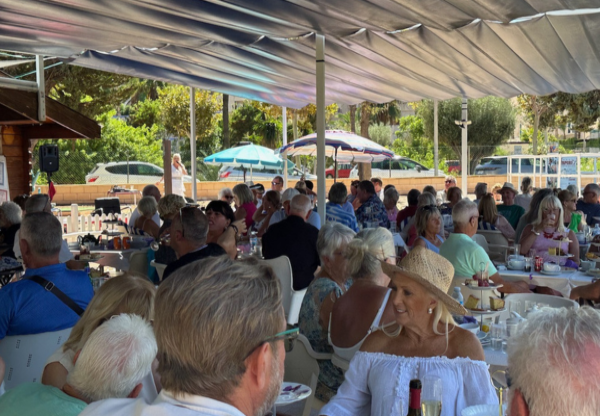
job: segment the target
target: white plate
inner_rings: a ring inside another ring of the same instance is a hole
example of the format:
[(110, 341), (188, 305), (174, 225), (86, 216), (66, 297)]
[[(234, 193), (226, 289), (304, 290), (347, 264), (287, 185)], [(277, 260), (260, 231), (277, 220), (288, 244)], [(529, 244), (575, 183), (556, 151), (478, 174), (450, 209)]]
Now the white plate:
[(589, 276), (596, 277), (600, 277), (600, 269), (591, 269), (585, 272), (585, 274)]
[(495, 310), (485, 310), (481, 311), (479, 310), (465, 309), (468, 311), (472, 313), (473, 314), (485, 315), (486, 314), (492, 314), (502, 312), (506, 310), (506, 308), (501, 308), (503, 309)]
[[(282, 384), (280, 393), (275, 403), (276, 406), (281, 406), (297, 402), (309, 397), (312, 391), (308, 386), (297, 383), (287, 382), (283, 382)], [(291, 387), (295, 387), (300, 386), (297, 390), (293, 392), (285, 391), (286, 388)]]
[(497, 289), (504, 286), (502, 285), (504, 284), (497, 285), (483, 286), (467, 285), (464, 283), (462, 283), (462, 285), (470, 289), (475, 290), (492, 290)]
[[(461, 411), (461, 416), (498, 416), (499, 412), (499, 405), (477, 405), (475, 406), (471, 406), (466, 408)], [(503, 414), (505, 414), (505, 407), (503, 410)]]
[(521, 271), (523, 271), (525, 266), (521, 267), (512, 267), (508, 265), (506, 266), (508, 270)]

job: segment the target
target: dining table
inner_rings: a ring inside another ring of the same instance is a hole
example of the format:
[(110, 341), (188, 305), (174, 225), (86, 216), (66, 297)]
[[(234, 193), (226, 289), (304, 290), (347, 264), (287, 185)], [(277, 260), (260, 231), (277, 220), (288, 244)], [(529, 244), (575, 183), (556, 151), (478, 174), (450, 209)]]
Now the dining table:
[(504, 281), (524, 281), (537, 286), (545, 286), (560, 292), (565, 298), (569, 298), (572, 288), (592, 283), (595, 277), (589, 275), (582, 271), (574, 270), (561, 270), (560, 273), (553, 275), (546, 274), (545, 272), (535, 272), (537, 271), (526, 272), (522, 270), (512, 270), (508, 269), (504, 266), (498, 266), (498, 272)]

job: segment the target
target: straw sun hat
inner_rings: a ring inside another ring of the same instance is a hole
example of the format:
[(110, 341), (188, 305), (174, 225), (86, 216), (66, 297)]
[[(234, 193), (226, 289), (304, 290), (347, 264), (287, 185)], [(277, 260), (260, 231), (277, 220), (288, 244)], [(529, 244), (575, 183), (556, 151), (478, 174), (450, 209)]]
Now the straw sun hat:
[(450, 312), (455, 314), (464, 315), (467, 313), (466, 309), (446, 293), (452, 284), (454, 273), (454, 269), (451, 263), (443, 257), (424, 247), (416, 246), (397, 266), (382, 262), (382, 269), (385, 274), (391, 277), (395, 274), (399, 274), (408, 277), (421, 285), (447, 307)]

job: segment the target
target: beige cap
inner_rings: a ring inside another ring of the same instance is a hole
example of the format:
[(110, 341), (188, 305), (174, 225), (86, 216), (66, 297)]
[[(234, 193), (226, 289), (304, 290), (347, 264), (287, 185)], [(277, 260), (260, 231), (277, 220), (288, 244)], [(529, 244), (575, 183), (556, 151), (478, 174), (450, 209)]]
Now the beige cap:
[(500, 190), (500, 192), (501, 192), (506, 189), (508, 189), (512, 191), (516, 194), (518, 193), (514, 186), (511, 182), (505, 182), (503, 186)]

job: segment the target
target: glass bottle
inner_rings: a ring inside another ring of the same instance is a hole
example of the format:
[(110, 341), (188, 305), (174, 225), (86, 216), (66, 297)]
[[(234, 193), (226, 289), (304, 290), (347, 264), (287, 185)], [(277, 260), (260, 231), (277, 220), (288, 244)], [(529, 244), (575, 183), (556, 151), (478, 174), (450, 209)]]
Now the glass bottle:
[(421, 395), (422, 385), (420, 379), (414, 379), (410, 381), (409, 387), (410, 391), (409, 398), (409, 407), (408, 411), (407, 416), (422, 416), (421, 403)]

